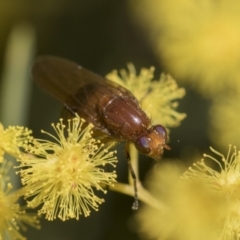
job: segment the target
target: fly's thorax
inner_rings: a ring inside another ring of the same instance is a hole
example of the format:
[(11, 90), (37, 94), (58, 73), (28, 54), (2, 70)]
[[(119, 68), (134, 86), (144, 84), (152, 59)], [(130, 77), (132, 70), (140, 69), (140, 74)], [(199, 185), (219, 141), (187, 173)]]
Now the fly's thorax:
[(113, 96), (106, 99), (106, 97), (102, 99), (99, 103), (102, 107), (100, 108), (102, 121), (105, 125), (111, 135), (117, 137), (115, 138), (121, 139), (125, 141), (133, 141), (140, 135), (144, 134), (148, 129), (150, 124), (150, 120), (144, 111), (140, 107), (138, 102), (134, 99), (128, 97), (118, 96)]

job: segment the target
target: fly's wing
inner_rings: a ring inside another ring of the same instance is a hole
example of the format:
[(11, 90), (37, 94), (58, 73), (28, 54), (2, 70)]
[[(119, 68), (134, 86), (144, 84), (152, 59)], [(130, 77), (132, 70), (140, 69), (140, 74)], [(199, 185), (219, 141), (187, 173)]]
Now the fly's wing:
[(34, 78), (40, 87), (45, 91), (63, 103), (70, 112), (76, 112), (79, 116), (83, 118), (88, 122), (93, 124), (96, 129), (108, 135), (107, 127), (101, 122), (101, 118), (97, 110), (100, 99), (106, 96), (110, 98), (115, 96), (124, 97), (125, 96), (132, 99), (137, 102), (137, 101), (130, 91), (119, 85), (87, 70), (73, 62), (60, 58), (49, 56), (43, 56), (38, 59), (33, 67), (32, 72)]

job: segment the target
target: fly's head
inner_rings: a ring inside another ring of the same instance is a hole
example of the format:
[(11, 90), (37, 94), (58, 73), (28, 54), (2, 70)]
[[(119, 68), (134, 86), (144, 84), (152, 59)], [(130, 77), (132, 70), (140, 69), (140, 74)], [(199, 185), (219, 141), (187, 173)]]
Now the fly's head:
[(165, 128), (161, 125), (154, 125), (148, 130), (146, 134), (142, 135), (134, 142), (135, 146), (139, 152), (150, 157), (155, 159), (156, 160), (160, 160), (162, 156), (164, 149), (170, 150), (170, 147), (166, 144), (167, 138), (167, 132)]

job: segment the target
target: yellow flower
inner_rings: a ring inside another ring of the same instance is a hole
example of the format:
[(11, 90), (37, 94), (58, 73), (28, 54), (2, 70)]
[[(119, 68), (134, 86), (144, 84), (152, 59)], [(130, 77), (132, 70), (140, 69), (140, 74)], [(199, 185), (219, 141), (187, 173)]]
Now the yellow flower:
[(222, 94), (214, 99), (213, 103), (209, 112), (210, 118), (209, 134), (212, 142), (216, 145), (220, 147), (225, 147), (225, 142), (237, 144), (235, 145), (240, 146), (240, 114), (239, 116), (240, 107), (239, 103), (240, 99), (240, 92), (235, 93), (227, 94), (228, 95)]
[(128, 64), (128, 72), (125, 70), (121, 70), (119, 76), (117, 71), (115, 70), (107, 75), (106, 77), (111, 80), (121, 85), (131, 91), (141, 104), (143, 108), (146, 112), (151, 118), (154, 124), (161, 124), (167, 127), (175, 127), (179, 125), (182, 120), (186, 117), (186, 114), (180, 113), (175, 110), (179, 103), (175, 100), (182, 98), (185, 94), (185, 90), (182, 88), (178, 88), (176, 81), (168, 75), (162, 74), (159, 80), (153, 80), (154, 68), (146, 69), (145, 68), (141, 69), (140, 73), (138, 76), (135, 69), (132, 64)]
[(22, 194), (22, 190), (12, 191), (12, 186), (8, 179), (6, 175), (11, 165), (6, 164), (5, 160), (1, 163), (0, 172), (0, 217), (1, 215), (0, 222), (0, 239), (17, 239), (22, 240), (27, 239), (20, 234), (19, 230), (26, 230), (26, 225), (30, 225), (34, 227), (39, 228), (39, 221), (35, 215), (26, 213), (26, 207), (22, 207), (17, 203), (19, 199)]
[(165, 209), (160, 209), (154, 208), (149, 205), (145, 205), (139, 212), (137, 215), (137, 226), (135, 226), (140, 236), (144, 239), (168, 240), (172, 239), (181, 240), (203, 240), (201, 239), (215, 240), (215, 233), (210, 230), (216, 229), (214, 220), (213, 222), (215, 212), (222, 208), (222, 201), (215, 203), (212, 201), (220, 199), (213, 193), (204, 185), (202, 181), (198, 181), (184, 182), (178, 179), (183, 169), (177, 165), (171, 164), (166, 164), (156, 168), (156, 171), (152, 172), (152, 176), (149, 181), (149, 185), (150, 191), (156, 199), (159, 199), (164, 206), (165, 204)]
[(30, 142), (32, 138), (31, 135), (31, 131), (26, 128), (18, 126), (11, 126), (6, 129), (5, 130), (3, 126), (0, 122), (0, 162), (4, 161), (3, 160), (4, 153), (6, 152), (13, 156), (17, 158), (21, 158), (22, 154), (19, 148), (23, 147)]
[(55, 143), (45, 140), (36, 140), (29, 146), (28, 151), (42, 158), (30, 157), (21, 160), (21, 168), (20, 173), (23, 185), (26, 187), (26, 198), (32, 198), (28, 202), (28, 206), (33, 207), (42, 206), (38, 213), (45, 214), (48, 220), (52, 220), (58, 217), (63, 220), (71, 218), (79, 219), (79, 215), (89, 216), (91, 209), (98, 210), (99, 206), (104, 200), (95, 195), (95, 189), (106, 193), (104, 185), (112, 185), (115, 181), (116, 175), (115, 171), (107, 172), (102, 168), (106, 165), (115, 167), (116, 159), (113, 152), (108, 152), (109, 147), (105, 148), (99, 141), (94, 140), (91, 136), (92, 125), (83, 128), (84, 121), (78, 117), (68, 121), (67, 129), (63, 123), (62, 118), (58, 124), (52, 125), (57, 135), (57, 137), (45, 132), (57, 142)]
[(240, 31), (239, 27), (240, 21), (240, 2), (233, 0), (227, 0), (212, 1), (204, 0), (200, 1), (184, 0), (164, 0), (158, 1), (150, 0), (146, 0), (137, 5), (132, 0), (132, 8), (144, 23), (149, 31), (153, 44), (154, 51), (157, 53), (161, 61), (174, 76), (178, 76), (179, 80), (186, 81), (190, 83), (204, 94), (209, 97), (230, 86), (234, 87), (237, 83), (239, 86), (240, 74), (239, 64), (240, 62)]
[(155, 209), (149, 206), (145, 206), (139, 213), (137, 217), (139, 226), (136, 227), (141, 234), (146, 239), (163, 239), (199, 240), (203, 239), (214, 240), (240, 240), (240, 195), (239, 191), (240, 185), (240, 154), (234, 146), (233, 152), (231, 145), (227, 157), (211, 148), (212, 151), (219, 156), (219, 159), (212, 156), (204, 154), (204, 158), (212, 160), (217, 166), (219, 170), (218, 172), (206, 164), (204, 160), (199, 161), (190, 168), (180, 177), (182, 169), (171, 164), (159, 167), (153, 174), (150, 184), (150, 191), (166, 206), (164, 210), (160, 209)]
[(233, 148), (230, 144), (227, 156), (225, 156), (212, 148), (210, 149), (219, 157), (217, 158), (210, 155), (204, 154), (204, 157), (211, 160), (219, 166), (220, 172), (217, 171), (205, 164), (204, 159), (194, 165), (194, 167), (189, 169), (184, 175), (183, 177), (188, 180), (195, 179), (204, 179), (209, 187), (213, 190), (221, 195), (224, 200), (224, 208), (214, 217), (217, 218), (222, 217), (224, 220), (222, 230), (219, 234), (222, 237), (218, 239), (240, 239), (240, 194), (239, 190), (240, 186), (240, 153), (235, 146)]

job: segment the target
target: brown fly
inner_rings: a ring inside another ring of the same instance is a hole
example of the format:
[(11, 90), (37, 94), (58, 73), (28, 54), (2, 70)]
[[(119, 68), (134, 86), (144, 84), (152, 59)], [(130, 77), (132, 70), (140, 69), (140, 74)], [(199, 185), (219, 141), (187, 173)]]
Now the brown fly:
[(32, 72), (34, 78), (42, 89), (46, 91), (65, 105), (70, 114), (76, 113), (88, 122), (93, 124), (96, 131), (107, 137), (116, 141), (123, 141), (127, 142), (126, 147), (126, 153), (130, 172), (134, 181), (135, 199), (133, 209), (138, 209), (138, 200), (136, 180), (136, 176), (133, 170), (128, 150), (129, 141), (133, 143), (139, 152), (157, 160), (161, 158), (164, 148), (171, 149), (166, 145), (167, 137), (166, 129), (161, 125), (151, 125), (151, 120), (141, 108), (139, 102), (130, 91), (119, 85), (87, 70), (75, 63), (61, 58), (50, 56), (43, 56), (38, 59), (33, 67)]

